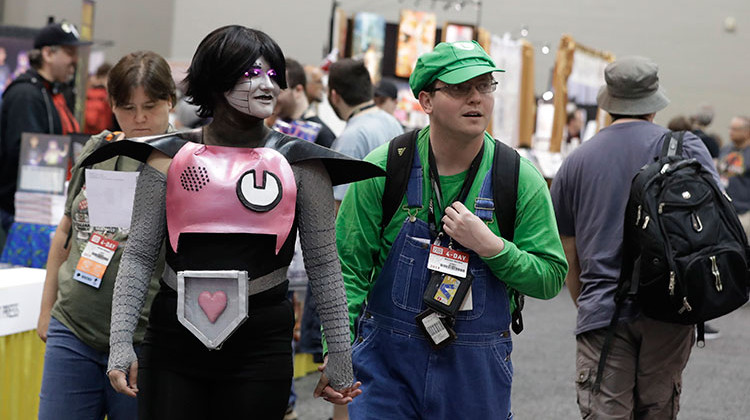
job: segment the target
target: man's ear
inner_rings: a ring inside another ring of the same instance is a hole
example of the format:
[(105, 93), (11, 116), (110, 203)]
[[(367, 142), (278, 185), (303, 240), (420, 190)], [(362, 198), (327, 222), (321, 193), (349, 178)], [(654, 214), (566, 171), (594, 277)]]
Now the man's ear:
[(296, 96), (299, 97), (301, 96), (299, 95), (306, 95), (305, 87), (301, 84), (299, 84), (297, 85), (291, 89), (292, 91), (291, 93)]
[(329, 100), (331, 103), (332, 104), (336, 103), (340, 98), (340, 97), (335, 89), (329, 89)]
[(40, 49), (40, 50), (42, 57), (44, 61), (48, 61), (51, 60), (51, 56), (53, 53), (52, 48), (49, 46), (45, 46)]
[(434, 97), (432, 93), (429, 93), (425, 91), (420, 91), (418, 99), (421, 106), (426, 114), (431, 115), (432, 111)]

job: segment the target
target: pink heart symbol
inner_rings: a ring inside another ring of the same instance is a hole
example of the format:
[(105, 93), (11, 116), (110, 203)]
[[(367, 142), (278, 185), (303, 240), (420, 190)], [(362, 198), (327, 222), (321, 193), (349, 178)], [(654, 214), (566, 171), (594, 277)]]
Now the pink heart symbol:
[(216, 319), (222, 314), (226, 307), (227, 303), (227, 297), (224, 291), (218, 291), (213, 294), (207, 291), (204, 291), (199, 295), (198, 300), (199, 304), (211, 323), (215, 323)]

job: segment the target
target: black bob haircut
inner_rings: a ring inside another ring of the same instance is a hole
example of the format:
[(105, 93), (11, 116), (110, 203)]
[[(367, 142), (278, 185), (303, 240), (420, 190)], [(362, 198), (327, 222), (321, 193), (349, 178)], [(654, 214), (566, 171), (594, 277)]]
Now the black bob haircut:
[(223, 100), (223, 95), (234, 87), (238, 80), (248, 71), (258, 58), (263, 57), (276, 72), (274, 78), (281, 89), (287, 89), (285, 59), (283, 53), (277, 43), (264, 32), (237, 25), (231, 25), (216, 29), (203, 39), (196, 50), (186, 76), (182, 83), (190, 103), (199, 106), (198, 115), (202, 118), (212, 117), (218, 100)]

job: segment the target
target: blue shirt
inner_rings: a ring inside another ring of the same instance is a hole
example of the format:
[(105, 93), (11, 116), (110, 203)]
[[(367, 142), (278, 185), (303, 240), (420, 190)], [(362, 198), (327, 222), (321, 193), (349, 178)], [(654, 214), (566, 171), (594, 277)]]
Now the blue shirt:
[[(660, 138), (669, 130), (644, 120), (610, 125), (602, 130), (568, 156), (555, 176), (551, 188), (551, 193), (560, 235), (575, 237), (576, 247), (581, 270), (581, 292), (578, 299), (577, 334), (607, 326), (611, 320), (615, 306), (614, 297), (620, 272), (622, 256), (624, 216), (632, 179), (643, 166), (654, 161), (660, 154), (662, 145)], [(700, 139), (691, 133), (686, 133), (683, 142), (683, 156), (696, 159), (711, 172), (718, 184), (719, 179), (708, 151)], [(622, 311), (621, 320), (633, 320), (639, 311), (629, 301)]]
[[(403, 129), (399, 122), (393, 116), (382, 110), (378, 109), (373, 111), (360, 114), (349, 119), (345, 128), (339, 136), (330, 147), (334, 150), (358, 159), (363, 159), (374, 149), (403, 133)], [(349, 184), (334, 186), (334, 199), (342, 201)]]

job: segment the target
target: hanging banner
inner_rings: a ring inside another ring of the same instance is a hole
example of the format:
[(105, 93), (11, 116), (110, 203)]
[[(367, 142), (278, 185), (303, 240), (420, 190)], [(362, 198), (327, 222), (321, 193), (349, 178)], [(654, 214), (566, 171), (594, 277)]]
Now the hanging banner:
[(504, 69), (505, 73), (495, 73), (494, 78), (499, 82), (498, 89), (494, 92), (495, 102), (492, 123), (492, 136), (512, 147), (517, 147), (519, 143), (520, 97), (522, 76), (523, 72), (522, 63), (522, 41), (511, 39), (509, 33), (502, 37), (493, 35), (491, 40), (489, 53), (497, 67)]

